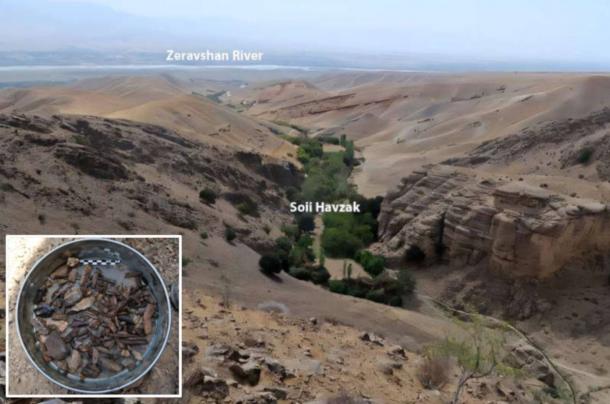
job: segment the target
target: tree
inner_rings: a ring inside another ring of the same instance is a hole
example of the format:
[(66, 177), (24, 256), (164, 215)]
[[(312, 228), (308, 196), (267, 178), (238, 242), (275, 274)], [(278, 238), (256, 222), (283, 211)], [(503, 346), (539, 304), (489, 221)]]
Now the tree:
[(225, 239), (230, 243), (236, 238), (236, 234), (235, 230), (231, 227), (230, 226), (226, 226), (225, 229)]
[(461, 371), (451, 404), (456, 404), (460, 403), (460, 396), (463, 389), (468, 380), (482, 378), (495, 373), (517, 375), (517, 370), (506, 363), (501, 351), (505, 341), (502, 329), (497, 330), (488, 328), (483, 324), (483, 317), (477, 314), (470, 314), (471, 322), (467, 323), (458, 321), (459, 325), (464, 329), (466, 337), (462, 339), (448, 337), (428, 353), (440, 357), (454, 357)]
[(205, 203), (211, 205), (215, 203), (217, 196), (216, 192), (212, 189), (208, 187), (206, 187), (200, 191), (199, 196), (200, 200)]
[(384, 269), (385, 264), (385, 260), (383, 256), (375, 255), (368, 251), (364, 250), (359, 250), (355, 256), (355, 260), (362, 265), (363, 269), (370, 275), (374, 277), (380, 274)]
[(282, 268), (282, 262), (277, 256), (273, 255), (262, 255), (259, 261), (259, 265), (260, 269), (264, 274), (268, 275), (272, 275), (281, 272)]
[(322, 246), (329, 256), (338, 257), (353, 257), (356, 252), (363, 246), (362, 242), (353, 234), (346, 230), (338, 228), (326, 228), (323, 233), (321, 240)]
[(310, 232), (314, 230), (315, 228), (315, 220), (314, 222), (315, 217), (313, 214), (309, 213), (304, 213), (296, 216), (297, 225), (301, 231), (306, 232)]

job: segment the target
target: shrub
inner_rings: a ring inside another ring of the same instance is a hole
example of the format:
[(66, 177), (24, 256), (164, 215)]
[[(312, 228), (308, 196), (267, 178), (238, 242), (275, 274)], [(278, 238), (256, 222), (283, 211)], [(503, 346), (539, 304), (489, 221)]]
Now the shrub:
[(356, 280), (348, 280), (347, 283), (347, 290), (346, 294), (347, 294), (351, 296), (361, 298), (365, 298), (370, 288), (370, 286), (361, 283)]
[(200, 200), (205, 203), (210, 205), (215, 203), (217, 196), (216, 192), (212, 189), (208, 187), (206, 187), (200, 191), (199, 196)]
[(312, 248), (313, 242), (313, 238), (307, 234), (303, 234), (297, 241), (293, 246), (290, 252), (290, 259), (293, 264), (298, 266), (307, 264), (315, 260), (315, 255)]
[(417, 376), (422, 386), (428, 389), (438, 389), (445, 385), (448, 381), (448, 372), (449, 366), (448, 359), (443, 357), (437, 357), (429, 355), (426, 355), (423, 362), (417, 370)]
[(415, 289), (416, 285), (416, 281), (411, 272), (405, 269), (399, 271), (397, 283), (398, 282), (399, 287), (399, 292), (404, 295), (405, 294), (412, 294)]
[(273, 255), (263, 255), (259, 260), (259, 265), (260, 269), (264, 274), (269, 275), (275, 274), (281, 272), (282, 268), (282, 264), (280, 260), (277, 256)]
[(323, 150), (321, 142), (315, 139), (302, 139), (300, 143), (299, 147), (297, 151), (297, 158), (301, 163), (306, 164), (313, 158), (321, 158), (323, 155)]
[(200, 234), (200, 237), (203, 239), (207, 239), (208, 237), (208, 233), (206, 231), (202, 231)]
[(343, 280), (338, 280), (334, 279), (336, 280), (329, 280), (328, 284), (330, 292), (342, 294), (347, 294), (347, 285), (345, 281)]
[(275, 241), (275, 245), (278, 250), (282, 252), (289, 253), (292, 248), (292, 243), (289, 238), (285, 236), (280, 236), (282, 237), (278, 237)]
[(182, 266), (183, 268), (187, 266), (188, 266), (188, 265), (191, 261), (190, 259), (186, 257), (182, 257)]
[(384, 289), (374, 289), (369, 291), (368, 291), (365, 296), (366, 299), (379, 303), (385, 303), (386, 301), (386, 297)]
[(580, 164), (584, 164), (582, 165), (589, 163), (593, 155), (594, 150), (592, 148), (588, 147), (584, 147), (584, 148), (580, 150), (577, 157), (577, 162)]
[(248, 215), (256, 217), (259, 215), (258, 211), (258, 207), (257, 205), (254, 201), (248, 200), (237, 204), (236, 208), (239, 212), (244, 215)]
[(292, 260), (290, 254), (292, 247), (292, 241), (287, 237), (283, 236), (276, 239), (275, 243), (276, 249), (276, 254), (282, 263), (282, 267), (284, 270), (288, 270), (292, 264)]
[(362, 265), (363, 269), (370, 275), (374, 277), (380, 274), (383, 270), (385, 265), (385, 260), (383, 256), (375, 255), (370, 252), (365, 250), (361, 250), (355, 255), (355, 260)]
[(237, 235), (235, 231), (232, 227), (228, 226), (225, 227), (225, 233), (224, 231), (225, 238), (228, 242), (232, 242), (236, 237)]
[(289, 274), (294, 277), (300, 280), (308, 281), (311, 280), (311, 275), (310, 271), (305, 268), (301, 267), (293, 267), (289, 269)]
[(294, 241), (297, 237), (299, 231), (297, 226), (295, 225), (282, 225), (281, 227), (281, 231), (288, 237)]
[(329, 280), (331, 276), (327, 269), (323, 266), (319, 266), (317, 267), (312, 269), (311, 272), (311, 280), (316, 284), (326, 284)]
[(387, 304), (391, 306), (397, 307), (401, 307), (403, 303), (403, 300), (401, 296), (391, 296), (388, 300)]

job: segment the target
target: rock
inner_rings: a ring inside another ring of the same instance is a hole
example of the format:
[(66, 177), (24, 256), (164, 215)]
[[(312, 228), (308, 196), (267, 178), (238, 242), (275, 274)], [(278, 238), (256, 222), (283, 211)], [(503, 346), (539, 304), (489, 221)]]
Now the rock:
[(82, 311), (87, 309), (93, 305), (95, 301), (95, 297), (94, 296), (90, 296), (80, 300), (75, 306), (71, 307), (69, 311), (74, 312)]
[(504, 385), (500, 380), (496, 384), (496, 390), (498, 394), (502, 397), (509, 399), (511, 402), (513, 398), (516, 397), (516, 393), (512, 390)]
[(266, 366), (268, 370), (278, 376), (282, 380), (296, 376), (290, 371), (282, 364), (278, 361), (272, 358), (264, 357), (262, 361)]
[(170, 301), (172, 306), (175, 311), (179, 311), (179, 293), (180, 295), (179, 287), (177, 282), (173, 282), (170, 286), (169, 297), (170, 297)]
[(258, 338), (247, 337), (244, 341), (245, 346), (252, 348), (264, 348), (266, 344), (264, 340), (260, 338)]
[(272, 393), (268, 392), (260, 392), (252, 394), (246, 395), (241, 397), (236, 400), (236, 404), (273, 404), (277, 403), (277, 399)]
[(377, 364), (377, 368), (384, 374), (389, 376), (393, 374), (394, 370), (398, 370), (402, 368), (402, 364), (399, 362), (394, 361), (390, 360), (386, 360), (382, 359), (383, 360), (379, 360)]
[(195, 356), (199, 351), (199, 349), (197, 345), (191, 342), (186, 341), (182, 341), (182, 354), (183, 360), (188, 360)]
[(224, 379), (217, 377), (215, 373), (205, 368), (200, 368), (195, 370), (189, 375), (185, 379), (183, 386), (198, 395), (205, 395), (212, 398), (219, 399), (223, 399), (227, 397), (229, 393), (229, 387), (227, 383)]
[(229, 392), (229, 388), (226, 381), (220, 378), (204, 375), (203, 380), (201, 387), (201, 391), (206, 393), (209, 396), (218, 399), (222, 399), (228, 396)]
[(366, 342), (370, 342), (376, 345), (383, 346), (384, 344), (383, 338), (380, 337), (372, 333), (366, 332), (365, 332), (360, 335), (360, 339)]
[(71, 288), (64, 294), (64, 301), (67, 306), (72, 306), (78, 302), (82, 299), (82, 292), (80, 287), (76, 286), (75, 286)]
[[(46, 319), (45, 322), (47, 327), (50, 328), (57, 330), (59, 333), (63, 333), (67, 328), (68, 326), (68, 322), (64, 320), (60, 320)], [(45, 335), (43, 329), (43, 335)]]
[(555, 386), (555, 377), (554, 373), (547, 363), (542, 353), (533, 347), (525, 343), (518, 343), (512, 347), (510, 354), (507, 358), (507, 362), (512, 366), (526, 371), (526, 373), (534, 375), (537, 379), (544, 383), (548, 386), (554, 388)]
[(57, 332), (53, 332), (46, 337), (44, 343), (46, 351), (50, 357), (54, 359), (59, 361), (65, 359), (70, 353), (69, 349), (64, 342), (61, 337)]
[(62, 265), (56, 269), (53, 273), (51, 273), (50, 277), (54, 279), (61, 278), (66, 278), (68, 275), (69, 269), (67, 265)]
[(275, 398), (279, 400), (283, 400), (287, 399), (288, 395), (288, 391), (286, 389), (278, 387), (266, 387), (262, 390), (265, 392), (271, 393)]
[(81, 356), (78, 350), (74, 349), (73, 349), (70, 355), (67, 360), (67, 365), (70, 372), (75, 373), (79, 368), (81, 361)]
[(229, 369), (231, 371), (238, 381), (247, 383), (253, 386), (257, 384), (260, 380), (261, 368), (259, 364), (251, 360), (243, 364), (239, 363), (235, 363), (230, 366)]
[(487, 181), (481, 183), (474, 176), (447, 166), (433, 166), (425, 171), (416, 171), (402, 180), (401, 184), (384, 198), (379, 216), (379, 243), (372, 247), (374, 252), (383, 255), (390, 266), (397, 266), (415, 262), (421, 264), (438, 262), (441, 251), (443, 259), (456, 266), (473, 265), (484, 262), (493, 270), (515, 277), (545, 278), (564, 266), (570, 260), (589, 251), (605, 251), (610, 249), (610, 235), (606, 230), (610, 225), (610, 212), (596, 205), (579, 208), (569, 203), (566, 198), (524, 183)]
[(406, 352), (404, 348), (398, 345), (397, 345), (390, 347), (387, 353), (388, 355), (394, 359), (400, 359), (404, 360), (408, 358), (407, 357)]
[(67, 260), (67, 267), (72, 268), (77, 267), (80, 261), (77, 257), (69, 257)]
[(220, 344), (211, 344), (206, 350), (205, 355), (209, 357), (224, 357), (224, 356), (229, 354), (232, 350), (228, 345)]

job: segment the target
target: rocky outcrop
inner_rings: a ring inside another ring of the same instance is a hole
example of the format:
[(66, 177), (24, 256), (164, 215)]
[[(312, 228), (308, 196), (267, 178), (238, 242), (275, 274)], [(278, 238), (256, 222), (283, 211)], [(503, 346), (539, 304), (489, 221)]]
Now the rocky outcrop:
[(398, 188), (388, 194), (384, 200), (379, 218), (379, 244), (373, 248), (386, 257), (390, 265), (398, 266), (416, 260), (428, 263), (443, 260), (455, 265), (477, 264), (485, 261), (490, 268), (517, 277), (546, 277), (559, 269), (574, 257), (606, 251), (610, 248), (610, 215), (607, 205), (593, 201), (559, 196), (541, 188), (535, 188), (519, 182), (506, 183), (478, 179), (467, 171), (437, 165), (425, 171), (418, 171), (403, 179)]

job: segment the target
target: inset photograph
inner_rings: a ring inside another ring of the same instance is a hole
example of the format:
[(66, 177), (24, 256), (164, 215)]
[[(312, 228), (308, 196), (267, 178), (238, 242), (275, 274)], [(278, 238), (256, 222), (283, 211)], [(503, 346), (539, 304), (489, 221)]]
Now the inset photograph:
[(180, 262), (181, 236), (92, 237), (34, 236), (10, 236), (6, 237), (7, 361), (7, 397), (37, 396), (112, 395), (180, 396)]

